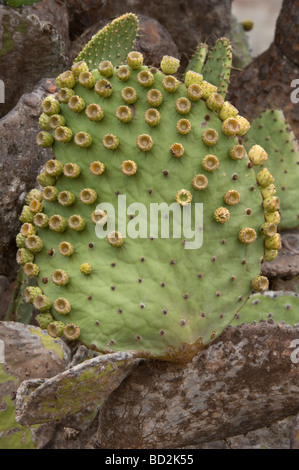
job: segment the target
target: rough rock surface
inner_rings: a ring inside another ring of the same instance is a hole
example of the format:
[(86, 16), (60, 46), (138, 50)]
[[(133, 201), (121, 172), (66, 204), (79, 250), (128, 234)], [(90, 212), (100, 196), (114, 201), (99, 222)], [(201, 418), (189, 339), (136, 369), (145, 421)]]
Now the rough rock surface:
[(218, 339), (186, 365), (153, 362), (145, 363), (133, 372), (106, 401), (101, 412), (98, 440), (102, 448), (178, 448), (221, 439), (248, 432), (263, 426), (268, 426), (276, 421), (297, 413), (299, 409), (299, 366), (291, 361), (291, 341), (298, 336), (298, 329), (263, 323), (259, 324), (226, 329)]
[(41, 100), (50, 93), (56, 91), (54, 80), (44, 79), (38, 85), (33, 92), (24, 94), (15, 108), (0, 120), (0, 140), (1, 144), (0, 161), (0, 226), (6, 229), (0, 231), (0, 274), (7, 275), (11, 280), (15, 275), (15, 259), (16, 247), (14, 239), (20, 227), (19, 217), (23, 206), (26, 193), (36, 185), (36, 177), (40, 167), (52, 156), (48, 149), (42, 149), (36, 145), (36, 136), (39, 131), (38, 122)]
[(8, 7), (0, 4), (0, 79), (4, 82), (5, 88), (5, 103), (0, 104), (0, 117), (3, 116), (17, 104), (19, 98), (25, 93), (31, 91), (34, 87), (42, 78), (56, 76), (65, 68), (66, 59), (64, 53), (64, 47), (60, 38), (56, 31), (50, 23), (42, 21), (35, 15), (28, 14), (28, 10)]
[(0, 322), (0, 346), (1, 350), (0, 371), (0, 448), (25, 448), (34, 447), (34, 441), (32, 435), (32, 431), (28, 428), (24, 428), (15, 421), (15, 413), (14, 404), (16, 392), (19, 385), (25, 380), (29, 378), (51, 377), (66, 369), (70, 360), (70, 351), (66, 344), (59, 339), (53, 339), (44, 331), (37, 327), (25, 325), (14, 322)]

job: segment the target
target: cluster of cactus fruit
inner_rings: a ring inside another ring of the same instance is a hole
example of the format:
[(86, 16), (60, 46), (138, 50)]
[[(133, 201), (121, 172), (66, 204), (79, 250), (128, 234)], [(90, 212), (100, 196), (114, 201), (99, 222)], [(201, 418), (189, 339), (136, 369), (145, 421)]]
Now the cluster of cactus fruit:
[[(280, 221), (280, 201), (276, 194), (273, 177), (265, 165), (269, 154), (256, 142), (246, 150), (242, 142), (251, 125), (225, 98), (225, 91), (207, 80), (198, 70), (187, 69), (182, 83), (177, 77), (179, 60), (165, 55), (161, 62), (161, 70), (144, 65), (142, 53), (131, 51), (122, 65), (114, 66), (111, 60), (101, 60), (96, 67), (89, 68), (87, 61), (79, 60), (57, 78), (58, 94), (44, 99), (39, 123), (41, 130), (37, 136), (37, 144), (43, 147), (52, 147), (54, 155), (37, 179), (41, 188), (29, 191), (20, 219), (23, 224), (17, 238), (17, 260), (28, 277), (37, 278), (37, 286), (29, 286), (25, 291), (25, 299), (39, 311), (35, 321), (53, 336), (62, 336), (69, 340), (78, 339), (92, 349), (102, 352), (133, 350), (139, 354), (168, 360), (191, 356), (220, 334), (236, 317), (252, 291), (265, 292), (268, 288), (268, 279), (260, 275), (261, 262), (275, 259), (282, 243), (276, 229)], [(96, 237), (96, 225), (108, 226), (107, 214), (96, 206), (103, 202), (113, 204), (117, 218), (122, 217), (118, 196), (125, 196), (128, 208), (125, 224), (143, 225), (140, 231), (149, 226), (150, 205), (176, 202), (182, 212), (185, 207), (203, 203), (203, 222), (193, 230), (203, 233), (203, 246), (195, 250), (186, 249), (186, 236), (163, 238), (149, 232), (146, 237), (131, 239), (118, 229), (108, 233), (106, 239)], [(136, 202), (141, 203), (148, 209), (144, 220), (133, 207)]]

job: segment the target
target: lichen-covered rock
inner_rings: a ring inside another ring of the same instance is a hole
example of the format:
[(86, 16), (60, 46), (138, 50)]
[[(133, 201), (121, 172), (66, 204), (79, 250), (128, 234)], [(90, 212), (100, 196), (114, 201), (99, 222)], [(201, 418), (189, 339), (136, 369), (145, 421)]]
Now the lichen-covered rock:
[(34, 87), (42, 78), (55, 76), (58, 73), (65, 67), (66, 60), (64, 54), (64, 47), (59, 36), (51, 24), (41, 21), (37, 16), (28, 14), (27, 10), (18, 9), (3, 5), (0, 5), (0, 40), (1, 44), (0, 55), (1, 80), (3, 80), (5, 88), (5, 102), (0, 105), (0, 116), (2, 117), (16, 105), (18, 100), (23, 94), (31, 91)]
[(24, 380), (43, 377), (43, 378), (52, 377), (65, 369), (70, 361), (70, 352), (66, 344), (58, 339), (54, 339), (44, 331), (37, 327), (14, 322), (0, 322), (0, 346), (1, 350), (0, 373), (0, 449), (9, 449), (34, 448), (36, 443), (33, 437), (32, 430), (17, 423), (15, 419), (15, 396), (17, 388)]

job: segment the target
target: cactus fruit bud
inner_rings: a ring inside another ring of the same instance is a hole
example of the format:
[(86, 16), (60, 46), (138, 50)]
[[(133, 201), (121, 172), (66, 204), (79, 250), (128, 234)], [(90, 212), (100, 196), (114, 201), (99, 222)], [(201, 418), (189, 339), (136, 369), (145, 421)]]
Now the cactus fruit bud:
[(268, 158), (268, 154), (266, 152), (262, 147), (258, 145), (254, 145), (250, 150), (249, 149), (248, 156), (250, 160), (255, 166), (263, 164), (267, 159)]
[(31, 263), (26, 263), (23, 268), (25, 274), (29, 277), (33, 277), (38, 276), (40, 270), (38, 266), (36, 264), (29, 262)]
[(201, 174), (198, 174), (193, 178), (192, 183), (193, 188), (197, 190), (204, 190), (208, 185), (208, 179), (205, 175)]
[(58, 93), (58, 100), (63, 103), (68, 103), (69, 99), (73, 96), (75, 95), (75, 93), (72, 89), (66, 88), (61, 88)]
[(228, 209), (223, 207), (218, 207), (214, 212), (214, 220), (219, 223), (224, 223), (228, 221), (230, 217), (230, 213)]
[(16, 243), (18, 248), (25, 248), (25, 237), (20, 233), (18, 233), (16, 237)]
[(107, 240), (110, 245), (114, 247), (119, 247), (123, 245), (124, 239), (121, 233), (117, 231), (112, 231), (114, 232), (110, 232), (107, 237)]
[(42, 330), (46, 330), (49, 324), (54, 320), (53, 316), (49, 313), (41, 313), (37, 315), (36, 314), (35, 320), (37, 324)]
[(42, 294), (41, 288), (37, 287), (30, 286), (26, 288), (24, 294), (25, 301), (28, 303), (32, 303), (35, 297)]
[(157, 126), (160, 122), (161, 118), (159, 111), (154, 108), (150, 108), (145, 111), (144, 116), (145, 122), (149, 125), (153, 127), (153, 126)]
[(92, 271), (92, 268), (90, 264), (88, 263), (82, 263), (80, 267), (80, 270), (82, 274), (86, 275), (90, 275)]
[(143, 70), (139, 72), (137, 76), (137, 80), (140, 85), (146, 88), (150, 87), (154, 82), (154, 75), (149, 71), (147, 70)]
[(237, 134), (240, 130), (240, 126), (236, 118), (230, 117), (232, 118), (227, 118), (227, 119), (223, 121), (222, 128), (223, 133), (228, 136), (233, 136)]
[(25, 222), (21, 227), (20, 231), (23, 236), (24, 237), (28, 237), (30, 235), (34, 235), (36, 234), (36, 230), (34, 226), (30, 223)]
[(281, 237), (279, 233), (274, 234), (276, 235), (270, 237), (266, 237), (264, 242), (265, 246), (266, 249), (271, 250), (280, 250), (281, 248)]
[(29, 205), (32, 200), (35, 199), (41, 201), (42, 201), (43, 197), (41, 191), (40, 191), (37, 189), (32, 189), (26, 196), (25, 202)]
[(54, 321), (48, 324), (50, 325), (47, 326), (47, 330), (50, 336), (55, 337), (53, 338), (60, 337), (63, 335), (63, 330), (64, 332), (65, 325), (63, 322), (59, 321)]
[(45, 186), (43, 190), (43, 196), (46, 201), (51, 202), (55, 201), (56, 200), (59, 193), (58, 189), (54, 186)]
[(235, 117), (238, 122), (240, 126), (240, 129), (237, 135), (242, 136), (247, 133), (250, 128), (250, 124), (248, 120), (247, 119), (239, 115)]
[(122, 172), (126, 175), (130, 176), (135, 174), (137, 171), (137, 166), (135, 162), (131, 160), (127, 160), (123, 162), (121, 166)]
[(49, 223), (49, 216), (43, 213), (37, 213), (34, 217), (33, 221), (36, 226), (40, 228), (44, 228), (48, 227)]
[(246, 155), (246, 151), (244, 147), (241, 145), (238, 144), (230, 148), (229, 152), (229, 156), (234, 160), (239, 160), (243, 159)]
[(278, 255), (278, 250), (269, 249), (265, 249), (264, 254), (264, 260), (270, 262), (274, 260), (275, 260)]
[(203, 88), (198, 84), (194, 83), (190, 85), (187, 90), (188, 98), (192, 101), (197, 101), (201, 99), (203, 95)]
[(117, 136), (110, 134), (108, 134), (103, 137), (102, 142), (104, 147), (109, 150), (114, 150), (118, 148), (119, 144), (119, 139)]
[(92, 138), (90, 134), (86, 132), (80, 132), (75, 135), (74, 140), (75, 144), (82, 148), (86, 148), (91, 146), (92, 142)]
[(44, 113), (42, 113), (39, 118), (38, 125), (39, 123), (39, 126), (42, 130), (47, 131), (51, 130), (50, 121), (50, 116)]
[(127, 106), (123, 105), (123, 106), (118, 107), (115, 114), (118, 120), (122, 122), (127, 123), (131, 121), (133, 115), (131, 109)]
[(51, 276), (53, 283), (60, 286), (64, 286), (68, 284), (69, 280), (69, 276), (67, 272), (61, 269), (58, 269), (54, 271)]
[(86, 188), (82, 190), (81, 190), (79, 194), (80, 199), (82, 203), (89, 205), (91, 205), (95, 202), (97, 198), (97, 194), (96, 191), (90, 188)]
[(71, 243), (64, 241), (59, 244), (59, 253), (63, 256), (70, 256), (73, 254), (74, 250), (74, 248)]
[(263, 200), (263, 207), (265, 211), (271, 212), (275, 212), (279, 210), (280, 206), (280, 199), (276, 196), (270, 196), (272, 197), (268, 197)]
[(74, 179), (75, 179), (80, 175), (81, 171), (81, 169), (79, 165), (75, 163), (66, 163), (64, 166), (63, 171), (64, 175), (69, 178)]
[(257, 236), (257, 235), (254, 229), (253, 228), (245, 227), (247, 228), (243, 228), (239, 233), (238, 237), (240, 241), (244, 244), (250, 244), (254, 242), (256, 240)]
[(31, 235), (27, 237), (25, 243), (26, 248), (33, 253), (37, 253), (41, 251), (43, 247), (43, 243), (42, 239), (38, 236), (36, 235)]
[(217, 87), (214, 85), (213, 85), (205, 80), (203, 80), (200, 85), (202, 88), (203, 92), (202, 97), (204, 100), (208, 100), (209, 97), (214, 94), (217, 93)]
[(204, 131), (202, 135), (202, 141), (208, 146), (212, 146), (216, 144), (218, 140), (218, 135), (217, 131), (211, 128), (209, 128)]
[(263, 169), (259, 171), (256, 178), (258, 183), (262, 188), (266, 188), (267, 187), (274, 182), (274, 179), (270, 172), (269, 172), (267, 168), (263, 168)]
[(210, 95), (206, 102), (207, 107), (212, 110), (215, 111), (219, 111), (221, 108), (224, 102), (224, 101), (223, 97), (219, 94), (218, 93), (214, 93)]
[(130, 67), (134, 70), (136, 70), (140, 69), (143, 64), (143, 56), (140, 52), (136, 51), (132, 51), (128, 53), (127, 58), (127, 62)]
[(269, 287), (269, 283), (268, 279), (264, 276), (258, 276), (253, 279), (252, 280), (251, 284), (253, 289), (254, 290), (258, 292), (265, 292)]
[(240, 194), (238, 191), (234, 190), (229, 190), (225, 193), (224, 198), (224, 202), (229, 205), (233, 206), (238, 204), (240, 201)]
[(67, 227), (67, 223), (65, 219), (65, 218), (58, 214), (54, 214), (56, 215), (51, 216), (49, 220), (49, 228), (54, 231), (58, 233), (63, 233)]
[(76, 62), (72, 65), (71, 70), (73, 74), (77, 79), (81, 73), (84, 72), (88, 72), (89, 70), (89, 68), (85, 61), (78, 61), (80, 62)]
[(160, 65), (161, 69), (165, 74), (170, 75), (171, 75), (177, 72), (179, 68), (180, 64), (180, 62), (177, 58), (165, 55), (162, 59)]
[(75, 324), (71, 323), (66, 325), (63, 330), (63, 334), (66, 339), (70, 341), (73, 341), (79, 338), (80, 334), (80, 328)]
[(33, 300), (33, 304), (35, 308), (41, 312), (45, 312), (49, 310), (51, 307), (51, 299), (47, 296), (42, 294), (38, 294), (40, 295), (35, 296)]
[(56, 182), (56, 177), (49, 175), (44, 169), (44, 171), (40, 173), (37, 177), (37, 180), (40, 185), (44, 187), (54, 185)]
[(275, 195), (276, 193), (276, 186), (275, 188), (274, 184), (270, 184), (270, 185), (264, 188), (261, 187), (261, 193), (264, 199), (265, 198), (270, 197)]
[(102, 76), (103, 76), (106, 78), (112, 77), (114, 70), (113, 64), (110, 61), (106, 60), (104, 61), (102, 61), (98, 66), (98, 70)]
[(277, 225), (279, 224), (281, 219), (280, 215), (278, 211), (272, 212), (267, 212), (267, 210), (264, 214), (264, 215), (266, 222), (271, 223), (273, 223)]
[(49, 125), (50, 129), (51, 129), (55, 130), (56, 128), (61, 126), (65, 126), (66, 122), (65, 118), (62, 115), (58, 114), (54, 114), (56, 115), (52, 115), (49, 120)]
[(68, 102), (69, 109), (73, 111), (73, 112), (80, 113), (85, 109), (85, 102), (81, 97), (77, 95), (72, 95), (74, 96), (71, 96)]
[(42, 101), (41, 108), (44, 114), (48, 115), (49, 116), (53, 115), (61, 113), (60, 112), (60, 103), (53, 97), (52, 96), (48, 96)]
[(56, 128), (54, 135), (56, 141), (64, 143), (70, 142), (73, 136), (71, 129), (65, 126), (58, 126), (60, 127)]
[(226, 101), (223, 104), (219, 113), (219, 116), (222, 121), (224, 121), (229, 118), (235, 117), (238, 115), (238, 111), (230, 102)]
[(68, 191), (62, 191), (58, 194), (58, 198), (57, 199), (60, 204), (67, 207), (72, 205), (75, 201), (75, 196), (72, 192)]
[(62, 315), (66, 315), (70, 313), (71, 309), (71, 306), (69, 301), (65, 298), (61, 298), (63, 297), (56, 299), (53, 306), (56, 312)]
[(193, 84), (201, 85), (201, 84), (203, 81), (203, 76), (200, 74), (190, 70), (186, 72), (185, 77), (185, 85), (188, 87)]
[(137, 137), (136, 142), (137, 147), (142, 151), (150, 151), (153, 145), (153, 140), (151, 136), (147, 134), (142, 134)]
[(16, 254), (16, 260), (18, 264), (22, 266), (29, 262), (33, 262), (34, 258), (34, 254), (32, 252), (25, 248), (19, 248)]
[(191, 124), (189, 120), (183, 118), (178, 121), (176, 126), (177, 130), (180, 134), (184, 135), (188, 134), (191, 130)]
[(163, 100), (163, 96), (160, 90), (154, 89), (152, 89), (148, 91), (146, 97), (148, 103), (153, 107), (157, 107), (161, 104)]
[(277, 231), (277, 227), (276, 224), (270, 222), (266, 222), (260, 226), (260, 232), (266, 237), (271, 237), (275, 235)]
[(175, 104), (175, 108), (178, 113), (183, 115), (189, 113), (190, 109), (191, 109), (191, 105), (190, 101), (186, 98), (184, 97), (180, 97), (182, 98), (178, 98)]
[(53, 136), (49, 133), (45, 131), (42, 131), (37, 134), (36, 141), (39, 146), (45, 148), (53, 146), (54, 140)]
[(59, 75), (58, 79), (60, 83), (60, 87), (73, 88), (75, 87), (76, 83), (76, 78), (74, 74), (71, 70), (68, 70)]
[(85, 109), (85, 113), (89, 120), (90, 119), (92, 121), (98, 122), (102, 120), (104, 116), (104, 112), (101, 106), (97, 104), (91, 104)]
[(78, 80), (81, 86), (82, 86), (85, 88), (90, 89), (94, 87), (95, 83), (95, 79), (91, 72), (87, 71), (82, 71), (84, 72), (80, 73)]
[(113, 91), (113, 88), (111, 84), (108, 80), (104, 79), (101, 79), (95, 83), (95, 87), (94, 88), (97, 94), (101, 97), (105, 98), (109, 98), (111, 95)]
[(85, 222), (83, 218), (79, 215), (73, 215), (69, 217), (68, 222), (68, 226), (73, 230), (79, 232), (84, 230), (85, 226)]
[(48, 160), (45, 165), (45, 169), (48, 174), (52, 176), (59, 176), (62, 174), (63, 170), (63, 165), (60, 161), (52, 159), (50, 160)]
[(91, 173), (98, 176), (103, 174), (105, 170), (105, 165), (102, 163), (98, 161), (95, 161), (91, 163), (89, 168), (90, 168)]
[(42, 211), (43, 209), (43, 203), (40, 201), (35, 199), (31, 201), (29, 205), (29, 208), (32, 213), (35, 214)]
[(119, 79), (120, 80), (124, 82), (128, 80), (130, 77), (131, 73), (129, 67), (125, 65), (121, 66), (117, 69), (117, 76)]
[(165, 91), (170, 93), (174, 93), (177, 89), (179, 85), (179, 83), (177, 79), (171, 75), (167, 76), (162, 80), (162, 85)]
[(28, 205), (24, 205), (26, 206), (23, 206), (22, 212), (19, 218), (20, 222), (24, 223), (29, 222), (29, 223), (33, 222), (34, 215), (31, 211), (29, 206)]
[(132, 104), (135, 103), (138, 97), (136, 90), (132, 87), (126, 87), (122, 90), (121, 95), (121, 96), (124, 102), (128, 104)]
[(183, 189), (179, 191), (178, 191), (175, 198), (176, 202), (182, 206), (184, 206), (190, 204), (192, 200), (192, 194), (187, 190)]
[(179, 158), (183, 156), (184, 152), (184, 148), (182, 144), (179, 143), (175, 143), (171, 145), (170, 150), (171, 156), (172, 154), (175, 158)]
[(202, 161), (202, 165), (203, 169), (207, 171), (207, 172), (211, 172), (215, 171), (218, 167), (219, 165), (219, 161), (217, 157), (215, 155), (209, 154), (204, 157)]

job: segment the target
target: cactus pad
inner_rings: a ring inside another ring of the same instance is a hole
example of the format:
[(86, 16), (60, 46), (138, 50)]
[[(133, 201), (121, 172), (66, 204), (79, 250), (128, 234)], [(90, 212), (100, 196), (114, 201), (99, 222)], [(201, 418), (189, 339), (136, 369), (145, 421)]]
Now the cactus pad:
[(298, 312), (299, 306), (299, 294), (279, 291), (268, 291), (262, 294), (258, 293), (251, 295), (245, 305), (235, 317), (231, 325), (235, 326), (241, 323), (249, 323), (261, 321), (272, 321), (276, 323), (284, 323), (288, 325), (293, 326), (299, 322)]
[(136, 39), (138, 30), (138, 17), (132, 13), (128, 13), (117, 18), (102, 29), (92, 38), (79, 54), (74, 62), (85, 61), (90, 68), (96, 68), (101, 61), (113, 61), (113, 65), (115, 66), (125, 62), (127, 55), (132, 49)]
[(280, 199), (281, 217), (281, 222), (280, 227), (285, 229), (299, 227), (298, 183), (299, 177), (299, 153), (294, 136), (288, 129), (282, 111), (278, 110), (267, 110), (252, 122), (251, 127), (246, 136), (245, 146), (248, 150), (253, 144), (255, 140), (271, 155), (266, 165), (274, 178), (274, 184), (279, 194)]
[[(79, 340), (89, 347), (102, 352), (128, 350), (164, 359), (190, 357), (220, 334), (240, 309), (251, 292), (253, 280), (259, 275), (261, 258), (264, 254), (264, 236), (258, 228), (265, 222), (261, 195), (252, 165), (237, 138), (241, 129), (236, 116), (220, 120), (221, 109), (211, 110), (206, 103), (217, 88), (208, 83), (194, 85), (199, 89), (203, 88), (201, 97), (174, 77), (133, 61), (130, 56), (127, 63), (112, 70), (106, 59), (104, 66), (87, 70), (86, 63), (77, 64), (83, 69), (74, 81), (70, 71), (57, 79), (63, 88), (59, 93), (60, 102), (43, 102), (42, 110), (50, 115), (61, 115), (63, 119), (51, 119), (59, 126), (49, 131), (42, 130), (42, 138), (37, 138), (38, 145), (52, 145), (54, 156), (38, 179), (42, 187), (43, 200), (28, 201), (21, 216), (23, 223), (33, 223), (37, 233), (27, 237), (18, 261), (23, 265), (34, 256), (34, 263), (39, 267), (38, 282), (43, 294), (34, 293), (33, 303), (43, 314), (50, 311), (55, 319), (54, 327), (47, 329), (64, 335), (63, 325), (79, 328)], [(188, 232), (182, 221), (192, 213), (192, 222)], [(113, 211), (116, 217), (117, 227), (110, 227)], [(101, 239), (96, 235), (105, 228), (108, 235)], [(165, 235), (165, 224), (169, 228), (170, 236)], [(181, 216), (179, 223), (175, 213)]]

